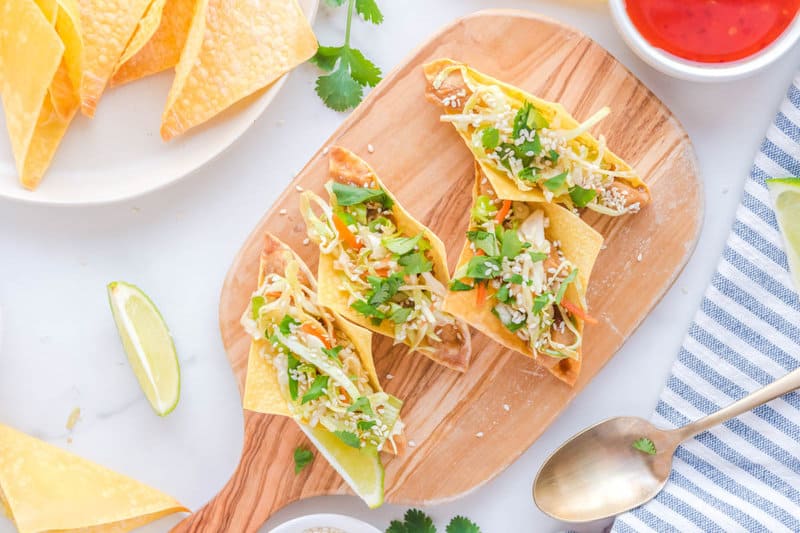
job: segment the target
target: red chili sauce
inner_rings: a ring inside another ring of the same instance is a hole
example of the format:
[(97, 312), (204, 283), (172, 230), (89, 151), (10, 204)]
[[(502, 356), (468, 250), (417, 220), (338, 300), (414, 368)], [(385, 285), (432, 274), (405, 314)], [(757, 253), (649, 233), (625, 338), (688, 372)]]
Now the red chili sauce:
[(626, 9), (636, 28), (651, 45), (683, 58), (700, 62), (717, 63), (733, 61), (747, 57), (765, 48), (778, 38), (791, 22), (800, 8), (800, 0), (627, 0)]

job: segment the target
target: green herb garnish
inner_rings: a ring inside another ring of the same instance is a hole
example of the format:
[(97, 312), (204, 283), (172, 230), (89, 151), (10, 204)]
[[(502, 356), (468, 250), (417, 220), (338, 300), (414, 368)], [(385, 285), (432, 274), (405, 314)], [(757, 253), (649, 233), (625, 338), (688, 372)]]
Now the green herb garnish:
[(312, 462), (314, 457), (313, 452), (303, 447), (298, 447), (294, 451), (293, 455), (294, 459), (294, 471), (296, 475)]
[(502, 261), (502, 257), (498, 256), (491, 257), (489, 256), (476, 256), (471, 258), (468, 264), (466, 272), (466, 276), (475, 279), (491, 279), (495, 277), (499, 274)]
[(391, 207), (391, 201), (385, 191), (381, 189), (375, 189), (344, 184), (337, 182), (332, 182), (331, 189), (336, 198), (337, 204), (341, 206), (351, 206), (364, 203), (370, 201), (375, 201), (380, 203), (387, 209)]
[(330, 349), (326, 348), (322, 348), (323, 353), (330, 357), (330, 358), (338, 360), (339, 356), (339, 353), (342, 351), (343, 347), (341, 346), (336, 346)]
[(408, 275), (413, 275), (431, 271), (433, 266), (431, 261), (427, 260), (423, 252), (420, 251), (414, 252), (401, 256), (398, 260), (398, 264), (404, 267), (404, 273)]
[(403, 278), (398, 274), (393, 274), (386, 278), (370, 276), (367, 279), (371, 286), (371, 290), (367, 292), (368, 304), (372, 306), (377, 306), (386, 302), (396, 294), (399, 288), (404, 282)]
[(361, 314), (367, 317), (373, 317), (380, 320), (387, 318), (385, 314), (372, 305), (363, 300), (359, 300), (351, 304), (351, 308), (352, 308)]
[(576, 207), (582, 208), (589, 204), (597, 195), (597, 191), (593, 189), (585, 189), (576, 185), (569, 189), (569, 195)]
[(297, 326), (301, 324), (299, 322), (289, 315), (285, 315), (279, 324), (279, 331), (284, 335), (291, 335), (291, 330), (290, 326), (293, 325)]
[(394, 323), (399, 324), (405, 323), (408, 319), (412, 311), (412, 308), (402, 307), (398, 306), (390, 315), (389, 317)]
[(484, 148), (488, 151), (492, 151), (498, 146), (499, 142), (499, 130), (493, 127), (489, 127), (484, 129), (482, 135), (482, 143)]
[(556, 294), (555, 301), (558, 304), (560, 304), (563, 298), (569, 284), (573, 282), (576, 278), (578, 274), (578, 269), (573, 269), (562, 281)]
[(353, 12), (357, 12), (363, 20), (377, 25), (383, 23), (383, 16), (374, 0), (326, 0), (329, 5), (336, 7), (347, 4), (347, 15), (344, 44), (340, 46), (320, 46), (316, 54), (310, 61), (329, 74), (320, 76), (316, 83), (316, 91), (326, 106), (337, 111), (343, 111), (356, 107), (363, 99), (363, 87), (377, 85), (382, 79), (381, 70), (358, 49), (351, 47), (350, 40)]
[[(431, 518), (421, 510), (417, 509), (409, 509), (405, 514), (402, 521), (394, 519), (384, 533), (437, 533), (437, 530)], [(446, 527), (446, 533), (481, 533), (480, 528), (472, 521), (462, 516), (454, 516)]]
[(454, 292), (473, 290), (471, 289), (475, 288), (471, 285), (466, 284), (458, 280), (452, 280), (449, 289)]
[(566, 182), (567, 172), (563, 172), (543, 182), (543, 184), (546, 188), (552, 192), (556, 192), (560, 190)]
[(637, 450), (650, 455), (656, 455), (657, 451), (655, 445), (652, 440), (646, 437), (643, 437), (636, 440), (632, 443), (632, 447)]
[(551, 301), (551, 294), (548, 292), (535, 296), (533, 301), (533, 305), (532, 312), (536, 314), (540, 313)]
[(315, 379), (307, 392), (302, 396), (301, 405), (318, 398), (324, 394), (327, 394), (327, 389), (329, 378), (327, 375), (318, 375)]
[(492, 233), (482, 230), (472, 230), (467, 232), (467, 239), (474, 244), (476, 249), (483, 250), (487, 256), (494, 256), (499, 255), (500, 251), (498, 245), (496, 236)]
[(373, 420), (365, 421), (367, 420), (361, 420), (357, 422), (357, 428), (361, 431), (367, 431), (373, 427), (377, 424), (377, 422)]
[(421, 238), (423, 237), (424, 233), (420, 232), (416, 237), (396, 237), (384, 240), (384, 246), (390, 251), (397, 254), (402, 255), (406, 254), (414, 250)]
[(519, 239), (518, 232), (513, 229), (503, 230), (501, 236), (501, 255), (510, 259), (514, 258), (521, 253), (524, 246), (524, 243)]
[(333, 432), (343, 443), (349, 446), (357, 449), (361, 447), (361, 442), (358, 436), (352, 432), (339, 430)]
[(360, 412), (366, 414), (370, 416), (374, 416), (369, 399), (365, 396), (361, 396), (347, 408), (347, 412)]
[(296, 401), (298, 397), (298, 385), (297, 380), (293, 376), (291, 371), (296, 369), (300, 364), (300, 360), (296, 358), (292, 353), (287, 354), (288, 370), (289, 389), (292, 400)]
[(259, 309), (267, 302), (263, 296), (258, 295), (251, 298), (251, 315), (254, 320), (257, 320), (259, 317)]

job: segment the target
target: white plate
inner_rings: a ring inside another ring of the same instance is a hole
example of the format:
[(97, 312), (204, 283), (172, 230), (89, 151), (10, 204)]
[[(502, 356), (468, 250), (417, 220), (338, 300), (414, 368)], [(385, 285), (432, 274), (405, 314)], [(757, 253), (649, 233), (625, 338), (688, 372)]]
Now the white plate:
[(357, 519), (342, 515), (334, 514), (315, 514), (294, 519), (284, 523), (269, 531), (269, 533), (303, 533), (312, 528), (335, 528), (350, 533), (381, 533), (378, 529), (371, 525)]
[[(54, 205), (83, 205), (115, 202), (156, 190), (189, 174), (214, 158), (227, 148), (251, 126), (277, 94), (287, 77), (280, 79), (268, 90), (246, 98), (207, 123), (167, 143), (162, 142), (159, 133), (160, 119), (173, 76), (171, 70), (123, 86), (107, 90), (100, 101), (94, 120), (78, 114), (71, 125), (43, 181), (36, 191), (28, 191), (19, 184), (1, 105), (0, 113), (0, 196), (27, 202)], [(318, 0), (298, 0), (302, 8), (312, 22), (317, 10)]]

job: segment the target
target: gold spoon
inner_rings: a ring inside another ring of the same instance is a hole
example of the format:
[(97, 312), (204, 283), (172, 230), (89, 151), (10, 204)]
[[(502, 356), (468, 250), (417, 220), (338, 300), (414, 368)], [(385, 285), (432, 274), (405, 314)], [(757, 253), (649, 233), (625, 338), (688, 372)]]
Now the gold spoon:
[[(659, 429), (646, 420), (635, 417), (618, 417), (607, 420), (589, 428), (571, 438), (550, 456), (539, 471), (533, 485), (533, 498), (539, 509), (555, 519), (571, 522), (586, 522), (610, 517), (634, 508), (652, 499), (665, 485), (672, 467), (673, 454), (680, 443), (704, 431), (800, 387), (800, 368), (714, 413), (680, 428), (672, 430)], [(650, 439), (657, 449), (654, 455), (639, 451), (632, 444), (640, 438)]]

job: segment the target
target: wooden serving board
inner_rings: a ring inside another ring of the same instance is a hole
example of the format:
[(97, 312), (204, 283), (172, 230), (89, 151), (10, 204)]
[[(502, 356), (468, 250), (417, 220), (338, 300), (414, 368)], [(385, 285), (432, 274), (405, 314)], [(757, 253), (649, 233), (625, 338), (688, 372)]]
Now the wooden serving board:
[[(463, 244), (473, 181), (473, 159), (451, 125), (439, 123), (439, 109), (425, 100), (422, 63), (446, 55), (551, 100), (561, 101), (580, 120), (607, 104), (613, 113), (594, 130), (606, 134), (609, 147), (637, 168), (652, 189), (653, 203), (637, 215), (613, 218), (587, 213), (584, 218), (606, 237), (606, 248), (601, 252), (589, 287), (588, 300), (592, 314), (601, 322), (586, 329), (581, 377), (573, 389), (560, 382), (524, 356), (510, 352), (479, 334), (473, 334), (473, 364), (463, 376), (376, 335), (373, 345), (379, 375), (388, 391), (406, 401), (402, 412), (408, 438), (415, 443), (402, 458), (385, 456), (387, 502), (422, 505), (451, 500), (478, 488), (506, 468), (527, 449), (616, 352), (673, 283), (694, 248), (701, 227), (703, 203), (694, 153), (688, 136), (667, 108), (636, 78), (599, 45), (572, 28), (528, 12), (491, 10), (470, 15), (443, 28), (389, 75), (346, 120), (327, 143), (345, 146), (365, 158), (411, 213), (431, 227), (446, 244), (451, 270)], [(349, 493), (347, 486), (321, 456), (299, 475), (294, 475), (292, 451), (306, 440), (290, 419), (245, 412), (245, 432), (241, 463), (230, 481), (209, 504), (177, 526), (175, 531), (256, 531), (275, 510), (295, 500), (318, 495)], [(302, 245), (305, 234), (295, 184), (322, 194), (328, 162), (321, 148), (258, 224), (235, 259), (221, 292), (220, 323), (223, 340), (240, 388), (244, 386), (249, 340), (238, 321), (256, 285), (258, 258), (265, 230), (279, 235), (315, 269), (318, 255), (315, 245)]]

